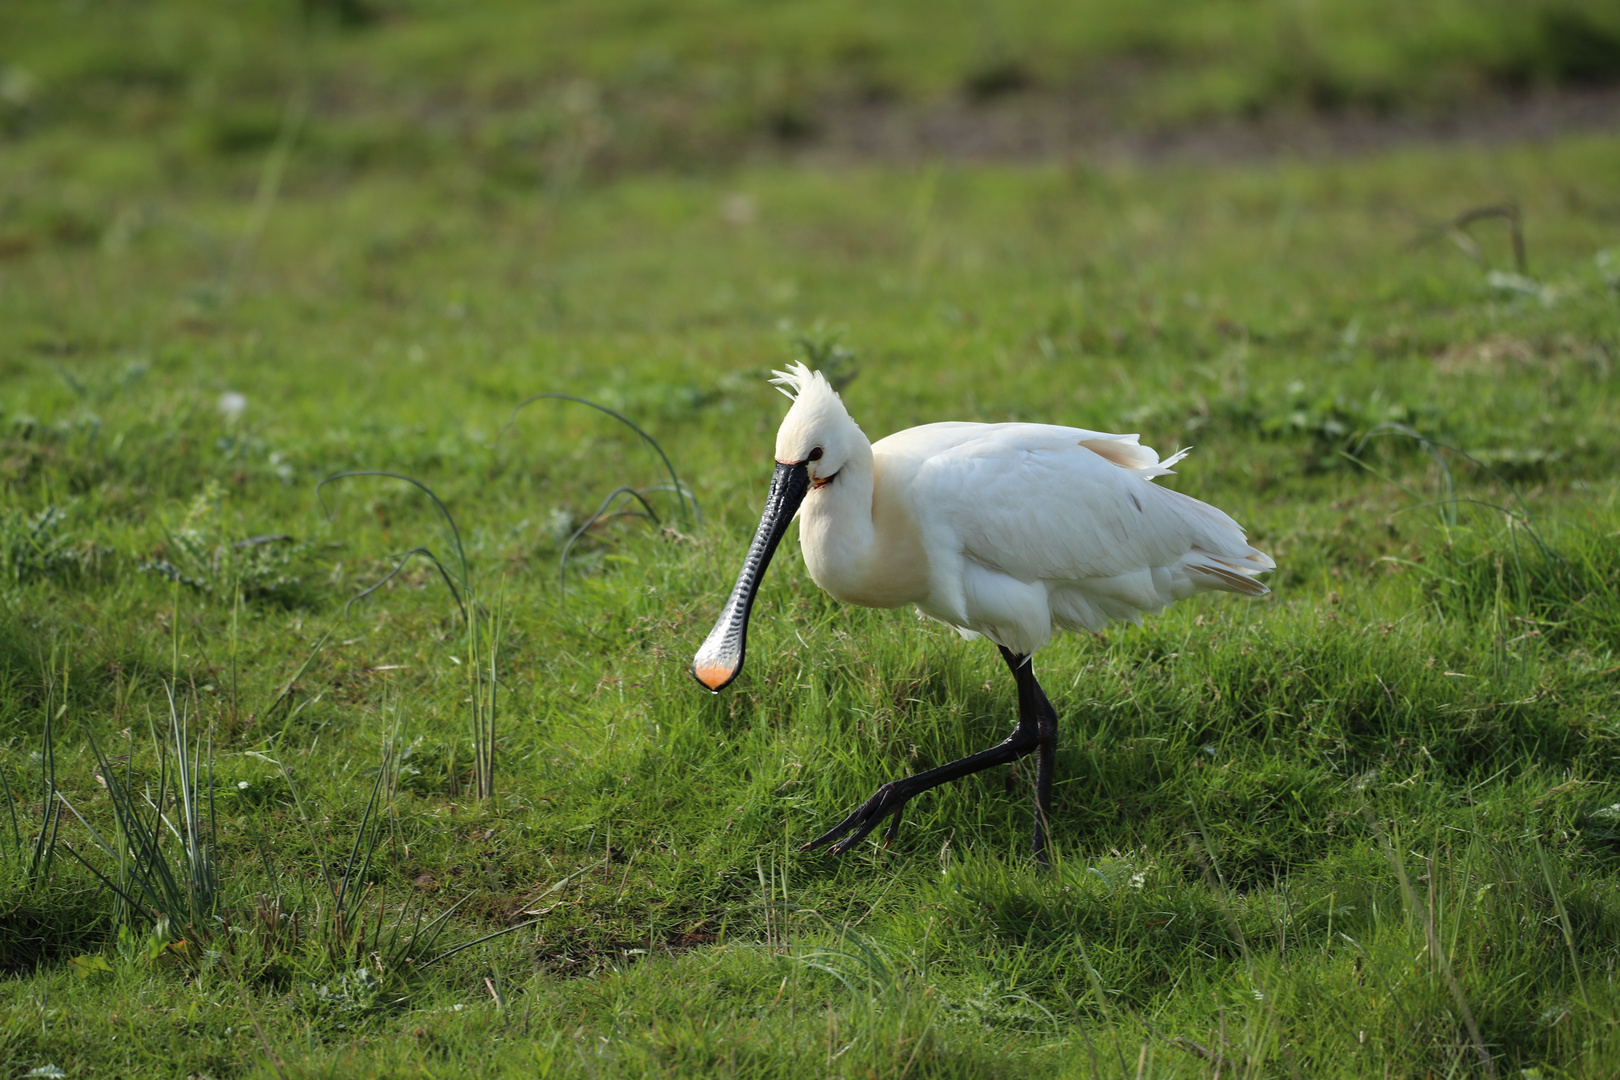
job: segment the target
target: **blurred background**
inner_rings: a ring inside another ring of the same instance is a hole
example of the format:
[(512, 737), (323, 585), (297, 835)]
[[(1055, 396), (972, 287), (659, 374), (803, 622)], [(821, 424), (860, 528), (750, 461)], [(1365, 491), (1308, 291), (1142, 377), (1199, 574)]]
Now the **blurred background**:
[[(759, 3), (737, 0), (447, 3), (434, 0), (14, 0), (0, 8), (0, 152), (67, 179), (79, 174), (138, 189), (230, 176), (296, 126), (295, 175), (464, 169), (494, 188), (520, 189), (601, 179), (630, 170), (713, 170), (757, 158), (949, 159), (1188, 155), (1212, 157), (1350, 149), (1424, 138), (1507, 139), (1613, 125), (1620, 105), (1620, 4), (1574, 0), (996, 0), (811, 0)], [(100, 237), (112, 224), (96, 201), (20, 206), (14, 192), (0, 206), (0, 250)]]

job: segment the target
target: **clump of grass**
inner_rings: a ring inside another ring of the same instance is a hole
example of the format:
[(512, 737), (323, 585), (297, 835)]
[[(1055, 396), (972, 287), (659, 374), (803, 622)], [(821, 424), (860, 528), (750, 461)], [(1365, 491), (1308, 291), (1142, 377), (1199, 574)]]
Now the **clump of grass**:
[(4, 770), (0, 768), (0, 787), (6, 800), (11, 830), (11, 860), (21, 870), (23, 881), (31, 887), (49, 879), (62, 814), (56, 783), (56, 756), (55, 725), (66, 711), (66, 703), (56, 705), (55, 692), (58, 683), (55, 670), (55, 653), (47, 679), (48, 690), (44, 708), (44, 724), (40, 748), (38, 793), (42, 808), (42, 819), (37, 833), (31, 841), (25, 843), (17, 815), (17, 801)]
[(238, 600), (271, 602), (290, 607), (309, 599), (302, 575), (314, 547), (284, 532), (233, 539), (227, 535), (222, 522), (223, 487), (210, 481), (191, 501), (177, 523), (165, 533), (162, 553), (142, 561), (137, 569), (185, 586), (197, 593)]
[[(196, 935), (213, 936), (221, 894), (217, 861), (212, 742), (191, 736), (191, 703), (177, 704), (171, 684), (166, 686), (169, 708), (165, 732), (151, 731), (151, 742), (158, 752), (158, 779), (137, 792), (132, 755), (125, 760), (123, 774), (92, 737), (90, 741), (101, 782), (106, 786), (115, 826), (110, 838), (94, 826), (64, 794), (57, 795), (84, 827), (93, 843), (115, 866), (116, 880), (96, 868), (72, 847), (66, 849), (119, 898), (121, 921), (131, 923), (149, 920)], [(171, 836), (179, 849), (172, 854), (168, 848)]]
[[(569, 556), (576, 543), (593, 527), (601, 521), (620, 516), (644, 517), (656, 526), (663, 524), (647, 497), (656, 493), (674, 494), (677, 515), (689, 525), (698, 524), (700, 515), (695, 497), (679, 478), (670, 459), (659, 443), (643, 429), (621, 413), (598, 403), (568, 394), (546, 392), (533, 395), (516, 405), (496, 439), (496, 443), (515, 424), (518, 414), (527, 406), (539, 400), (555, 400), (583, 405), (605, 414), (632, 430), (657, 455), (670, 479), (670, 484), (641, 488), (622, 485), (612, 490), (591, 515), (571, 533), (563, 547), (559, 559), (559, 591), (566, 596), (566, 573)], [(625, 509), (621, 496), (640, 504), (641, 512)]]
[[(35, 781), (14, 788), (5, 768), (0, 768), (0, 792), (6, 800), (6, 821), (0, 824), (0, 891), (5, 914), (0, 920), (0, 971), (23, 972), (53, 957), (68, 954), (101, 936), (106, 928), (106, 910), (95, 898), (100, 889), (85, 889), (76, 875), (67, 875), (56, 858), (64, 803), (58, 786), (59, 726), (68, 709), (68, 667), (61, 663), (63, 655), (54, 648), (44, 664), (43, 724), (38, 750), (30, 755), (38, 765)], [(38, 805), (38, 827), (28, 820), (32, 805)]]
[[(400, 785), (399, 732), (397, 728), (384, 742), (371, 789), (340, 872), (335, 878), (323, 861), (320, 872), (329, 903), (318, 906), (306, 943), (340, 972), (337, 986), (364, 990), (365, 1009), (376, 1003), (380, 979), (401, 979), (426, 969), (462, 951), (534, 924), (534, 919), (443, 949), (438, 946), (454, 915), (471, 899), (471, 893), (428, 920), (426, 896), (397, 905), (390, 918), (387, 889), (373, 884), (373, 865), (388, 831), (389, 806)], [(311, 846), (318, 846), (313, 823), (290, 771), (278, 760), (254, 754), (281, 771)], [(281, 900), (260, 903), (260, 923), (268, 927), (280, 921)], [(328, 987), (315, 989), (315, 998), (322, 1007), (342, 1005), (342, 1001), (329, 1000), (334, 993), (352, 1005), (352, 998)]]
[(77, 539), (69, 526), (69, 512), (53, 503), (31, 514), (14, 507), (0, 508), (0, 572), (4, 573), (7, 585), (18, 586), (42, 578), (77, 576), (108, 553), (102, 546)]
[(498, 667), (505, 608), (503, 591), (497, 598), (494, 608), (483, 615), (475, 612), (466, 619), (466, 666), (469, 685), (470, 732), (473, 749), (473, 793), (475, 798), (493, 804), (496, 791), (495, 785), (499, 683)]
[[(397, 971), (433, 948), (459, 903), (424, 925), (425, 899), (417, 905), (414, 925), (408, 933), (404, 930), (411, 917), (411, 903), (402, 904), (392, 921), (388, 920), (385, 895), (379, 889), (375, 908), (369, 908), (372, 863), (386, 834), (385, 805), (398, 786), (399, 754), (396, 735), (385, 740), (370, 792), (340, 871), (335, 878), (323, 860), (319, 869), (328, 902), (317, 909), (307, 944), (322, 951), (328, 961), (343, 970), (373, 955), (380, 974)], [(313, 823), (293, 775), (280, 760), (254, 752), (254, 756), (277, 768), (293, 797), (297, 814), (312, 847), (319, 847)], [(279, 921), (280, 898), (261, 906), (268, 917), (260, 922)]]
[(790, 343), (801, 352), (804, 362), (813, 369), (821, 372), (835, 391), (841, 392), (859, 376), (861, 369), (858, 355), (842, 344), (842, 332), (818, 320), (814, 325), (803, 331), (789, 329)]

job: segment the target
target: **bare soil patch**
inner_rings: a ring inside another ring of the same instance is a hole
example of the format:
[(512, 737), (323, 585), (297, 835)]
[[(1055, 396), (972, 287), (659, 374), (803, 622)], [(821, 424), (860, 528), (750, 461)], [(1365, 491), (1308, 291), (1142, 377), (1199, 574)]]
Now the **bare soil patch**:
[(797, 156), (809, 160), (898, 162), (935, 159), (970, 161), (1113, 160), (1149, 162), (1225, 162), (1287, 157), (1319, 158), (1371, 153), (1406, 145), (1461, 143), (1500, 144), (1540, 140), (1576, 132), (1620, 132), (1620, 86), (1591, 89), (1551, 89), (1526, 95), (1488, 97), (1443, 110), (1382, 113), (1348, 110), (1283, 113), (1166, 128), (1134, 129), (1120, 122), (1111, 102), (1083, 96), (1037, 92), (1009, 94), (984, 103), (961, 97), (926, 106), (881, 101), (827, 108), (788, 141)]

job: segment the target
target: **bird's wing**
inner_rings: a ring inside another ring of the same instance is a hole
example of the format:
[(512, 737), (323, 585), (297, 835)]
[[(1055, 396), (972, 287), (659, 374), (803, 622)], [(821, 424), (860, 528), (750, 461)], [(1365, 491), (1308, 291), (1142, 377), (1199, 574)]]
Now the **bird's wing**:
[(1265, 592), (1249, 575), (1271, 568), (1270, 560), (1247, 544), (1242, 529), (1221, 510), (1152, 483), (1152, 478), (1167, 473), (1181, 454), (1161, 462), (1154, 450), (1138, 444), (1137, 437), (1036, 424), (935, 424), (894, 435), (873, 448), (914, 458), (910, 497), (937, 543), (950, 533), (964, 556), (1025, 582), (1085, 582), (1169, 567), (1217, 577), (1194, 586)]

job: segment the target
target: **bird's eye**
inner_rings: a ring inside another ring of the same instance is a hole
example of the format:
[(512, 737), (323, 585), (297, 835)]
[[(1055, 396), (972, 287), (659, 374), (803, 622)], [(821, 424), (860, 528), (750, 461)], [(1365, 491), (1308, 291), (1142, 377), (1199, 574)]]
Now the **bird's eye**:
[(823, 448), (818, 446), (812, 449), (808, 458), (809, 461), (818, 461), (824, 456), (824, 452)]

